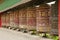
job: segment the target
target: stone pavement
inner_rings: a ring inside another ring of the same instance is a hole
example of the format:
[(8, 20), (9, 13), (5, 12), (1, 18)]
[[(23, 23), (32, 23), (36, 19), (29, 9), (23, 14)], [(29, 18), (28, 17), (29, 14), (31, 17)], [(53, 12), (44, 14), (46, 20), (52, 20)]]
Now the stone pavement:
[(38, 36), (32, 35), (26, 33), (18, 32), (13, 30), (2, 28), (0, 28), (0, 40), (53, 40), (51, 39), (43, 38)]

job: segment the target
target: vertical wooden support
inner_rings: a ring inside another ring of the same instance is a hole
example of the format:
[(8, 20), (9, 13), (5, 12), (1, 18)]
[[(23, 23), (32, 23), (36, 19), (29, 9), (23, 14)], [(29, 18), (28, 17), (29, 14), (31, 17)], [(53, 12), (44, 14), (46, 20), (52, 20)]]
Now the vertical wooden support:
[(1, 26), (1, 22), (2, 24), (1, 19), (1, 13), (0, 16), (0, 28)]
[(60, 0), (58, 0), (58, 24), (59, 36), (59, 40), (60, 40)]

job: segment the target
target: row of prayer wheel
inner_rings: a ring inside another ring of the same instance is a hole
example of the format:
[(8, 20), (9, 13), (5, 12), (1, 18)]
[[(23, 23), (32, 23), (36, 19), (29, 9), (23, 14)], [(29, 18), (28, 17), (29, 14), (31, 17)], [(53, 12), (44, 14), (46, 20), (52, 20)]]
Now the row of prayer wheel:
[(51, 29), (49, 22), (50, 23), (49, 17), (51, 16), (51, 12), (50, 14), (51, 10), (50, 12), (50, 6), (46, 4), (42, 4), (38, 7), (36, 7), (32, 6), (34, 7), (29, 7), (21, 9), (14, 9), (7, 12), (3, 13), (1, 17), (2, 21), (2, 26), (7, 26), (8, 28), (8, 26), (13, 27), (17, 28), (15, 27), (22, 28), (29, 30), (36, 30), (40, 32), (50, 32), (50, 28)]

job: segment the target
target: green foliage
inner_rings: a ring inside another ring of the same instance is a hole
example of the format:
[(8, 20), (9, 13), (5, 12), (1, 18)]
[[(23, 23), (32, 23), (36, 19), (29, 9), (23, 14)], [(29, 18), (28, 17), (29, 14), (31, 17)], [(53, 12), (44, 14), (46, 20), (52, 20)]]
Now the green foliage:
[(58, 36), (53, 36), (53, 40), (58, 40)]

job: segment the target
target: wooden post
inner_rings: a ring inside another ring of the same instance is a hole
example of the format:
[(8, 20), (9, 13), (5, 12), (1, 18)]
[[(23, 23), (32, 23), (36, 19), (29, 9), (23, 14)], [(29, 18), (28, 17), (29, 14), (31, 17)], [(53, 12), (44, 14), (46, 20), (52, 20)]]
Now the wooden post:
[(58, 24), (59, 36), (59, 40), (60, 40), (60, 0), (58, 0)]
[(1, 22), (2, 24), (1, 19), (1, 12), (0, 15), (0, 27), (2, 27)]

